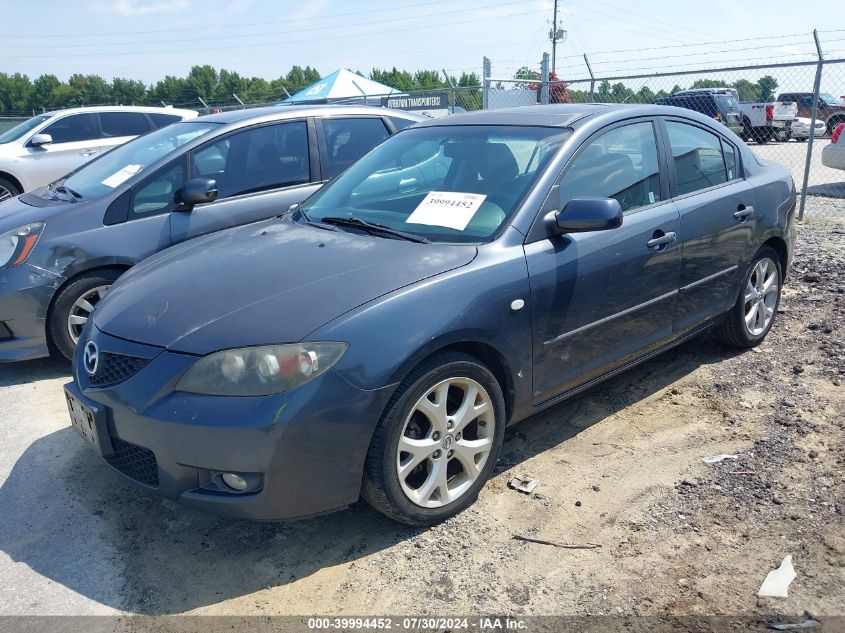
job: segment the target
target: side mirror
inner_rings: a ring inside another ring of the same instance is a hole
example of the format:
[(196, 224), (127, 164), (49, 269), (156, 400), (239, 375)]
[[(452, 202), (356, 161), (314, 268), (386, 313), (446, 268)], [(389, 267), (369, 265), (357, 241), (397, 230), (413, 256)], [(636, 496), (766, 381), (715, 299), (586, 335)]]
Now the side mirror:
[(50, 134), (38, 133), (40, 134), (36, 134), (30, 139), (29, 144), (32, 147), (42, 147), (51, 144), (53, 140)]
[(564, 233), (597, 231), (613, 229), (620, 227), (623, 221), (623, 214), (622, 209), (618, 201), (612, 198), (580, 197), (569, 201), (563, 209), (554, 213), (554, 232), (559, 234)]
[(218, 193), (216, 180), (205, 178), (196, 178), (186, 182), (184, 186), (178, 191), (178, 202), (177, 211), (191, 211), (195, 205), (205, 203), (213, 202), (217, 197)]

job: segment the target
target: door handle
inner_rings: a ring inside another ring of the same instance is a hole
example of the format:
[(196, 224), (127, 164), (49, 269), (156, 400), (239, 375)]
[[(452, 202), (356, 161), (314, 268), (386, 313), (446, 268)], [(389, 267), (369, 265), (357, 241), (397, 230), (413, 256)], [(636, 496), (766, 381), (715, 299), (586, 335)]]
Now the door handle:
[(664, 233), (661, 231), (656, 231), (653, 238), (647, 242), (647, 247), (656, 250), (660, 250), (665, 246), (675, 241), (677, 236), (675, 232), (670, 232)]
[(94, 155), (98, 152), (94, 149), (87, 149), (82, 151), (79, 154), (82, 156), (86, 157)]
[(734, 218), (741, 221), (745, 221), (754, 215), (754, 207), (740, 204), (737, 210), (733, 215)]

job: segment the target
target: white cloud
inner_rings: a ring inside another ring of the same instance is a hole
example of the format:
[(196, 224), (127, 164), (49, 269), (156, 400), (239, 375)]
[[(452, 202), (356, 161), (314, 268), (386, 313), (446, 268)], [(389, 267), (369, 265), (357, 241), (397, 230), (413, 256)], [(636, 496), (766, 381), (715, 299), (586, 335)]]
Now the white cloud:
[(297, 10), (289, 13), (288, 18), (295, 20), (305, 20), (322, 14), (329, 4), (329, 0), (311, 0)]
[(782, 45), (777, 48), (778, 53), (785, 55), (799, 55), (801, 51), (798, 46), (789, 44), (791, 45)]
[(118, 14), (124, 16), (129, 16), (146, 15), (158, 13), (168, 13), (184, 11), (189, 8), (191, 4), (191, 0), (110, 0), (107, 2), (102, 2), (98, 3), (98, 7), (106, 11)]

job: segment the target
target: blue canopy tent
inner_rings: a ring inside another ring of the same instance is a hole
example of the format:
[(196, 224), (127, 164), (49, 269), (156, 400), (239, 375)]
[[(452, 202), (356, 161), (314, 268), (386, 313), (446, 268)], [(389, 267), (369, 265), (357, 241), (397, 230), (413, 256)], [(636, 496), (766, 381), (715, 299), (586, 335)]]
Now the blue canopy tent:
[(395, 96), (403, 94), (395, 89), (380, 83), (361, 76), (346, 69), (340, 69), (308, 86), (281, 102), (286, 105), (304, 103), (321, 103), (332, 102), (355, 103), (368, 103), (372, 105), (380, 105), (380, 98), (388, 96)]

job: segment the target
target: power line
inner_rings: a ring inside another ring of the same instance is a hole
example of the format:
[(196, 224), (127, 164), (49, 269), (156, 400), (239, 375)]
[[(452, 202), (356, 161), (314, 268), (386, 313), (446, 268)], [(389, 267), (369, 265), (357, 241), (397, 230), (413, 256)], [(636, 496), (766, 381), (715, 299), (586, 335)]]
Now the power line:
[[(305, 39), (301, 40), (289, 40), (276, 42), (242, 43), (234, 45), (199, 48), (188, 48), (164, 50), (138, 50), (114, 52), (92, 53), (62, 53), (62, 57), (92, 57), (138, 55), (151, 55), (181, 53), (189, 53), (263, 47), (279, 44), (313, 43), (314, 39)], [(424, 25), (363, 33), (340, 35), (333, 36), (334, 40), (345, 39), (355, 39), (393, 33), (437, 28), (450, 27), (455, 25), (502, 19), (545, 12), (542, 10), (534, 10), (465, 20), (461, 20), (429, 25)], [(50, 55), (13, 55), (17, 59), (38, 59), (54, 56)]]
[[(353, 27), (384, 24), (451, 15), (475, 12), (478, 8), (473, 8), (422, 14), (415, 16), (395, 18), (384, 20), (349, 23), (335, 26), (322, 26), (311, 28), (297, 28), (294, 33), (319, 32), (324, 33), (328, 30), (337, 29), (347, 29)], [(60, 48), (105, 47), (126, 46), (128, 42), (91, 42), (93, 43), (53, 44), (0, 44), (0, 48)], [(212, 35), (194, 38), (180, 38), (179, 43), (239, 38), (244, 36), (240, 34), (231, 34), (227, 35)], [(492, 9), (523, 4), (533, 3), (535, 0), (512, 0), (498, 4), (485, 5), (485, 9)], [(251, 39), (259, 37), (272, 37), (276, 38), (286, 35), (286, 32), (272, 31), (273, 32), (253, 33), (249, 34)], [(131, 43), (138, 45), (152, 45), (173, 43), (173, 39), (160, 39)]]

